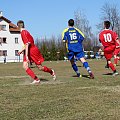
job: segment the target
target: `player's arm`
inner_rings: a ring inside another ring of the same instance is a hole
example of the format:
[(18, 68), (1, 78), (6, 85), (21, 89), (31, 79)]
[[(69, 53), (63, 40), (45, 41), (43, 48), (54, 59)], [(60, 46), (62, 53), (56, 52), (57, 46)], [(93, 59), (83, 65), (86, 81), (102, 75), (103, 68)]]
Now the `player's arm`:
[(20, 51), (19, 50), (18, 54), (19, 56), (22, 52), (23, 54), (24, 49), (25, 51), (26, 46), (24, 45)]
[(114, 33), (114, 38), (115, 40), (118, 45), (115, 47), (118, 48), (120, 47), (120, 43), (118, 37), (118, 35), (115, 31)]
[(68, 42), (66, 33), (68, 30), (68, 28), (64, 30), (62, 34), (62, 40), (67, 50), (68, 50)]
[(66, 33), (68, 30), (68, 28), (66, 29), (62, 32), (62, 39), (63, 43), (66, 43), (67, 39)]
[(67, 44), (65, 43), (67, 43), (67, 38), (66, 33), (67, 29), (65, 29), (62, 33), (62, 39), (63, 43)]
[(100, 41), (99, 45), (101, 50), (104, 51), (104, 47)]
[(25, 53), (25, 57), (26, 55), (27, 62), (29, 62), (28, 54), (29, 46), (31, 44), (27, 43), (26, 42)]
[(120, 42), (118, 38), (117, 37), (116, 41), (118, 45), (117, 47), (116, 45), (116, 48), (120, 48)]
[(18, 52), (19, 56), (24, 50), (26, 52), (27, 50), (26, 57), (28, 56), (28, 48), (30, 43), (29, 42), (28, 38), (26, 34), (27, 34), (25, 30), (23, 32), (22, 30), (22, 35), (24, 42), (24, 46), (23, 46), (21, 51)]
[(99, 33), (99, 43), (100, 41), (99, 46), (102, 51), (104, 51), (104, 47), (101, 42), (101, 38), (100, 40), (101, 36), (100, 38), (101, 35)]

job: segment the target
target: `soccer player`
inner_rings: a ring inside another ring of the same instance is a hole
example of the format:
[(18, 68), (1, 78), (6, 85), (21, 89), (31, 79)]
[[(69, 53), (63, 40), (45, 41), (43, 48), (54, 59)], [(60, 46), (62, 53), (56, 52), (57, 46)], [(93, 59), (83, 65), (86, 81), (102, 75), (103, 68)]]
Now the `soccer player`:
[(37, 47), (35, 46), (33, 37), (31, 35), (25, 28), (24, 23), (24, 21), (20, 20), (17, 22), (17, 25), (20, 29), (21, 33), (21, 36), (24, 46), (21, 51), (18, 52), (18, 54), (19, 54), (23, 53), (24, 58), (23, 59), (23, 67), (28, 75), (33, 79), (33, 82), (31, 84), (41, 83), (40, 82), (40, 80), (30, 68), (28, 64), (30, 61), (34, 62), (39, 69), (39, 70), (50, 73), (55, 81), (56, 77), (54, 70), (51, 69), (45, 66), (42, 66), (42, 62), (44, 62), (44, 59), (41, 53)]
[(85, 67), (89, 74), (91, 79), (94, 79), (94, 76), (89, 66), (84, 57), (84, 53), (82, 43), (83, 39), (84, 41), (84, 36), (82, 32), (78, 29), (74, 27), (74, 21), (75, 20), (71, 19), (68, 21), (68, 25), (69, 27), (63, 31), (62, 35), (63, 43), (64, 41), (67, 45), (68, 51), (68, 59), (70, 60), (73, 70), (76, 72), (77, 76), (77, 77), (81, 77), (81, 75), (76, 64), (74, 60), (75, 57), (82, 62), (84, 67)]
[[(120, 52), (120, 41), (119, 39), (116, 43), (116, 45), (114, 53), (114, 66), (117, 66), (118, 60), (120, 60), (119, 54)], [(109, 68), (108, 61), (105, 67), (105, 68)], [(119, 41), (119, 45), (118, 43)]]
[(120, 40), (117, 40), (119, 41), (119, 45), (118, 42), (116, 42), (116, 47), (114, 53), (114, 65), (116, 66), (118, 62), (119, 59), (120, 61), (120, 57), (118, 56), (120, 52)]
[(104, 21), (104, 30), (101, 31), (99, 35), (99, 40), (101, 43), (101, 48), (103, 49), (105, 58), (106, 58), (108, 66), (112, 69), (113, 73), (113, 76), (115, 76), (119, 74), (116, 70), (115, 66), (113, 64), (111, 61), (111, 59), (115, 50), (116, 45), (116, 41), (119, 45), (118, 36), (119, 35), (115, 34), (117, 33), (109, 29), (110, 28), (110, 24), (112, 24), (108, 21)]

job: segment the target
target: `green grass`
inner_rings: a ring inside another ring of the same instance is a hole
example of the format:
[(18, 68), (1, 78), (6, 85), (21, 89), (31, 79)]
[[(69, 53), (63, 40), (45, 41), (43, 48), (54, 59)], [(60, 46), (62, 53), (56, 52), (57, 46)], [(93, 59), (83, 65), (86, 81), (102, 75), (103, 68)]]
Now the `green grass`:
[[(58, 62), (46, 62), (43, 64), (56, 70), (57, 77), (57, 81), (53, 81), (50, 75), (46, 73), (39, 71), (36, 67), (32, 68), (35, 72), (41, 79), (41, 85), (28, 85), (32, 81), (26, 74), (22, 68), (22, 63), (16, 63), (0, 64), (0, 116), (0, 120), (120, 120), (120, 76), (114, 77), (110, 75), (105, 75), (112, 70), (104, 68), (105, 64), (105, 60), (88, 60), (89, 63), (95, 75), (95, 79), (91, 80), (85, 77), (80, 78), (72, 77), (75, 74), (71, 68), (70, 63), (61, 61), (57, 63)], [(78, 61), (79, 69), (83, 75), (87, 75), (87, 72)], [(119, 73), (120, 73), (120, 66), (116, 66)]]

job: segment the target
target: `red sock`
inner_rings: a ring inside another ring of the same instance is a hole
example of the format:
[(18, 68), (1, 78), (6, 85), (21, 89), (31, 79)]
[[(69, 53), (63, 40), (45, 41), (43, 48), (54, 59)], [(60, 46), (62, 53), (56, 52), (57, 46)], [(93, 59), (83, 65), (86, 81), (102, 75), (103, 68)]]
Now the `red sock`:
[(109, 67), (113, 70), (111, 71), (115, 71), (116, 70), (113, 64), (111, 63), (109, 63)]
[(117, 64), (118, 62), (118, 58), (114, 58), (114, 63)]
[(43, 66), (43, 71), (45, 72), (52, 73), (52, 70), (51, 69), (46, 67), (47, 66)]
[(32, 78), (35, 80), (40, 80), (38, 78), (30, 68), (29, 67), (26, 71), (26, 72), (30, 77), (31, 75), (31, 79)]

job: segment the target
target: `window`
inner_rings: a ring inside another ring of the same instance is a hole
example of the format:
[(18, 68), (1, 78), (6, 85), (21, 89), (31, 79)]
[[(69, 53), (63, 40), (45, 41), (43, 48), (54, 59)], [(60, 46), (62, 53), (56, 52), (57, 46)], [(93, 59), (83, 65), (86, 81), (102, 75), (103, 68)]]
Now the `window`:
[(0, 50), (0, 56), (7, 56), (7, 50)]
[(0, 36), (0, 46), (2, 43), (2, 38)]
[(15, 56), (19, 56), (18, 53), (19, 50), (15, 50)]
[(6, 25), (2, 25), (2, 30), (5, 31), (6, 31)]
[(18, 44), (18, 38), (15, 38), (15, 44)]
[(7, 56), (7, 50), (0, 50), (0, 56)]
[(0, 44), (5, 43), (7, 43), (7, 38), (3, 37), (2, 39), (0, 36)]
[(6, 38), (3, 38), (3, 43), (7, 43), (6, 40)]
[(0, 50), (0, 56), (2, 56), (2, 50)]
[(3, 56), (7, 56), (7, 50), (3, 50)]
[(0, 25), (0, 30), (6, 31), (6, 25)]

